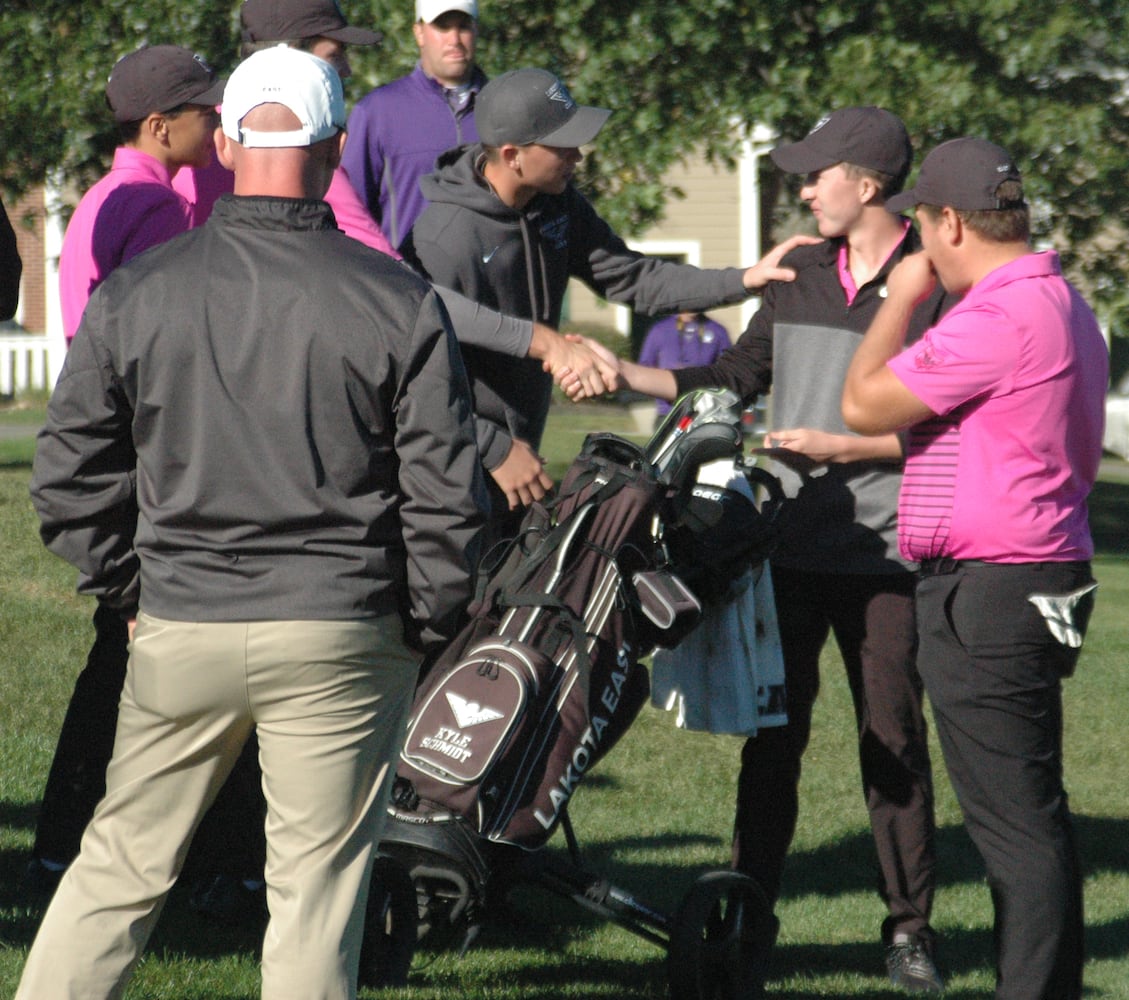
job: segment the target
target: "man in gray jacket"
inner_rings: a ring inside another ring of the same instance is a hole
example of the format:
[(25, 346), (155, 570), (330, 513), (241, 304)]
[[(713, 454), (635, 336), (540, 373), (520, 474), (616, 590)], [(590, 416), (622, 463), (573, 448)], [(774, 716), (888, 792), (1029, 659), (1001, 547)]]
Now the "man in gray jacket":
[(294, 49), (260, 51), (237, 68), (226, 88), (218, 155), (236, 174), (235, 193), (221, 198), (207, 224), (117, 270), (92, 297), (50, 404), (33, 471), (32, 494), (49, 548), (78, 566), (80, 592), (96, 594), (131, 618), (131, 653), (105, 795), (49, 908), (25, 966), (17, 997), (120, 996), (177, 875), (196, 824), (256, 726), (268, 807), (267, 928), (262, 957), (263, 997), (354, 997), (370, 863), (423, 646), (451, 636), (467, 597), (486, 502), (460, 353), (433, 291), (403, 267), (341, 234), (322, 198), (339, 158), (345, 117), (339, 77), (326, 62)]
[[(611, 112), (576, 104), (564, 83), (545, 70), (526, 68), (502, 74), (482, 88), (475, 108), (480, 143), (448, 151), (439, 158), (437, 171), (423, 178), (420, 185), (429, 203), (403, 246), (405, 257), (432, 281), (504, 314), (557, 326), (569, 277), (577, 277), (602, 296), (654, 315), (686, 309), (701, 310), (740, 301), (771, 280), (789, 280), (793, 273), (776, 267), (781, 255), (809, 238), (800, 236), (775, 249), (754, 267), (705, 270), (648, 257), (629, 249), (570, 181), (582, 157), (579, 148), (594, 140)], [(549, 408), (552, 379), (536, 361), (503, 356), (463, 344), (474, 392), (479, 447), (492, 478), (494, 509), (503, 515), (542, 497), (550, 485), (537, 452)]]

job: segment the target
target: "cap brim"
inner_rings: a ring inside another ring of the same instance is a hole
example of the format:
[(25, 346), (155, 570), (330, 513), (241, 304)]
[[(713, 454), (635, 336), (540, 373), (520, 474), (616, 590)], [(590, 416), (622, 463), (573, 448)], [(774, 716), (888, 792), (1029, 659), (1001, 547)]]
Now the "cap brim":
[(773, 162), (781, 169), (788, 173), (797, 174), (807, 174), (822, 170), (833, 165), (839, 161), (822, 152), (809, 142), (803, 140), (799, 142), (783, 145), (772, 149), (769, 154)]
[(191, 99), (189, 103), (207, 106), (217, 106), (222, 104), (224, 92), (226, 85), (226, 80), (217, 79), (209, 89)]
[(888, 211), (895, 214), (899, 214), (916, 206), (917, 202), (916, 190), (911, 188), (900, 193), (890, 198), (885, 202), (885, 206)]
[(349, 26), (341, 28), (323, 32), (323, 36), (350, 45), (367, 46), (380, 44), (383, 40), (382, 33)]
[(558, 148), (576, 148), (592, 142), (601, 130), (611, 113), (611, 110), (583, 106), (579, 106), (573, 117), (560, 128), (553, 132), (534, 141), (538, 144)]

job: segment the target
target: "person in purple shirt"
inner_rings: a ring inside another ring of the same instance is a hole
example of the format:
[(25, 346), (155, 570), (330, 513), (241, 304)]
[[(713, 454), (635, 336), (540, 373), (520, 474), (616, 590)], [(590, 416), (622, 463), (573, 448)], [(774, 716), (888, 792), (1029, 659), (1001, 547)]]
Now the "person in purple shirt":
[[(721, 324), (700, 312), (686, 311), (659, 320), (649, 328), (639, 355), (639, 364), (664, 369), (675, 369), (712, 364), (731, 343), (728, 333)], [(656, 426), (669, 411), (672, 404), (659, 398), (656, 402)]]
[(419, 187), (420, 178), (434, 169), (437, 157), (447, 149), (479, 140), (474, 121), (475, 98), (487, 79), (474, 63), (478, 13), (476, 0), (416, 0), (416, 21), (412, 28), (421, 58), (412, 73), (371, 91), (357, 103), (349, 118), (343, 168), (360, 197), (395, 247), (399, 248), (427, 203)]
[(209, 161), (218, 117), (214, 111), (224, 87), (202, 58), (179, 46), (159, 45), (142, 48), (118, 60), (107, 83), (105, 94), (123, 142), (115, 152), (111, 171), (84, 194), (68, 225), (60, 254), (59, 279), (64, 331), (68, 344), (74, 335), (91, 292), (117, 267), (143, 251), (186, 231), (192, 225), (189, 204), (172, 188), (172, 178), (182, 166), (203, 166)]

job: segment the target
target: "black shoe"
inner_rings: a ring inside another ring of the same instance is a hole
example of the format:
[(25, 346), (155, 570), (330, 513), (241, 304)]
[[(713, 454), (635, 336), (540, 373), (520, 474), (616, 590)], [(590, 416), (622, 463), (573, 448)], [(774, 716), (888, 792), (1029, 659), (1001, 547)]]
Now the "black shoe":
[(58, 867), (48, 866), (41, 858), (32, 858), (24, 870), (19, 883), (19, 892), (30, 900), (41, 901), (49, 900), (53, 895), (66, 869), (66, 866)]
[(225, 874), (215, 874), (205, 877), (195, 885), (189, 898), (189, 907), (203, 918), (227, 924), (239, 924), (266, 920), (267, 912), (264, 886), (260, 881), (250, 888), (241, 878)]
[(944, 982), (935, 965), (932, 956), (919, 938), (908, 935), (895, 935), (894, 941), (886, 950), (886, 964), (891, 983), (896, 987), (906, 992), (917, 993), (941, 993), (944, 989)]

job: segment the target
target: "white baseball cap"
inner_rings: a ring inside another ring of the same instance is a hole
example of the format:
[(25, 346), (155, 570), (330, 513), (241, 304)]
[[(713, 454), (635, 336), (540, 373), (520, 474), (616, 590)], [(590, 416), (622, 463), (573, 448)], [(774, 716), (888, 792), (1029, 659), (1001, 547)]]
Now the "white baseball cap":
[(477, 21), (477, 0), (416, 0), (416, 20), (430, 23), (437, 19), (445, 13), (451, 11), (464, 13)]
[[(326, 62), (305, 51), (280, 45), (253, 54), (237, 66), (227, 82), (221, 112), (221, 123), (225, 135), (245, 147), (276, 148), (308, 146), (328, 138), (345, 128), (346, 114), (341, 81), (336, 71)], [(299, 129), (281, 132), (250, 131), (241, 127), (242, 120), (254, 108), (267, 103), (284, 105), (302, 122)]]

